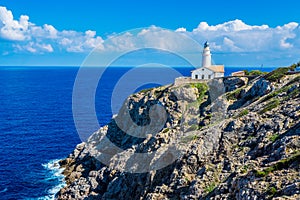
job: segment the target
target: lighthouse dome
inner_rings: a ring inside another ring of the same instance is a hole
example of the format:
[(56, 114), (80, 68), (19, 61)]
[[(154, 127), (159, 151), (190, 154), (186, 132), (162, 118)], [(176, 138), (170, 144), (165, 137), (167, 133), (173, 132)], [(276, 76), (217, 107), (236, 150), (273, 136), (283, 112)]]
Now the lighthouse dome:
[(204, 45), (204, 49), (205, 48), (209, 47), (209, 44), (207, 40)]

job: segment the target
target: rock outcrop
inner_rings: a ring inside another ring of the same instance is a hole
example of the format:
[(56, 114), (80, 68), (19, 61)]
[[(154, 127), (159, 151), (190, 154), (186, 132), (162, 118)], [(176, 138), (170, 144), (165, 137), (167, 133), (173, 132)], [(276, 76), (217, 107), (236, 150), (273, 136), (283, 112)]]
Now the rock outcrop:
[(234, 78), (223, 83), (218, 82), (187, 84), (176, 87), (171, 85), (152, 89), (131, 95), (125, 102), (117, 117), (92, 135), (86, 143), (79, 143), (73, 153), (59, 163), (63, 167), (67, 186), (56, 195), (57, 199), (144, 199), (148, 200), (165, 199), (293, 199), (300, 199), (300, 170), (299, 166), (300, 158), (300, 80), (299, 75), (288, 75), (283, 78), (281, 82), (270, 82), (263, 78), (250, 82), (245, 79)]

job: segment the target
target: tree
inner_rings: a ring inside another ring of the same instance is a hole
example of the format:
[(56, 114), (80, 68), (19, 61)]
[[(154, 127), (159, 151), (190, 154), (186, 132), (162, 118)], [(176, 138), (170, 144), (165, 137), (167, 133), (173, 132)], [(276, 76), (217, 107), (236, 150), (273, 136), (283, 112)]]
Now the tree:
[(290, 71), (295, 71), (295, 70), (297, 66), (297, 64), (292, 64), (290, 67)]

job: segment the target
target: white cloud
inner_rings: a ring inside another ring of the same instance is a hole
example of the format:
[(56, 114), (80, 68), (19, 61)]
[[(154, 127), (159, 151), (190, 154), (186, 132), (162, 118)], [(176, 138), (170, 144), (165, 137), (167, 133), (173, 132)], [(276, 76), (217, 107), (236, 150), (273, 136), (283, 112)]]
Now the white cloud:
[(269, 28), (269, 26), (267, 25), (255, 26), (251, 26), (246, 24), (242, 21), (238, 19), (235, 19), (237, 20), (227, 22), (213, 26), (209, 26), (207, 22), (201, 22), (197, 28), (192, 31), (224, 31), (229, 32), (236, 31), (255, 30), (265, 30)]
[(242, 51), (242, 49), (241, 49), (235, 45), (235, 43), (230, 39), (226, 37), (225, 37), (223, 41), (224, 46), (227, 46), (229, 49), (229, 51), (236, 51), (234, 52)]
[(285, 49), (294, 47), (293, 46), (293, 45), (285, 41), (289, 38), (284, 38), (280, 40), (280, 47), (284, 48)]
[(239, 20), (233, 20), (235, 21), (224, 22), (226, 23), (215, 25), (210, 25), (206, 22), (201, 22), (198, 27), (191, 32), (186, 33), (197, 40), (197, 41), (202, 42), (208, 40), (212, 43), (217, 45), (218, 48), (212, 50), (214, 51), (231, 52), (270, 52), (277, 51), (283, 49), (295, 49), (295, 47), (299, 51), (300, 47), (292, 44), (299, 42), (300, 33), (299, 24), (295, 22), (288, 23), (282, 26), (277, 26), (276, 28), (272, 28), (267, 25), (246, 25), (243, 21)]
[(31, 42), (29, 42), (29, 43), (21, 45), (22, 44), (14, 44), (13, 46), (19, 51), (23, 51), (27, 52), (34, 53), (53, 52), (53, 48), (51, 44), (46, 44), (42, 43), (42, 44)]
[(187, 31), (186, 28), (182, 27), (177, 29), (176, 28), (175, 32), (186, 32)]
[(33, 53), (53, 52), (55, 47), (59, 50), (73, 52), (87, 52), (91, 50), (96, 47), (100, 46), (103, 42), (103, 38), (96, 36), (96, 32), (89, 30), (84, 33), (80, 32), (62, 30), (64, 31), (58, 31), (54, 26), (46, 24), (42, 26), (38, 26), (33, 23), (29, 22), (29, 17), (25, 15), (22, 15), (19, 20), (14, 20), (14, 17), (11, 11), (6, 9), (6, 7), (0, 7), (0, 38), (14, 42), (13, 46), (16, 50), (21, 51), (25, 51)]
[(101, 37), (97, 36), (95, 31), (94, 31), (89, 30), (84, 33), (72, 31), (63, 31), (58, 35), (62, 36), (58, 39), (58, 42), (66, 51), (71, 52), (85, 52), (90, 51), (95, 48), (99, 48), (99, 49), (103, 48), (102, 43), (103, 43), (103, 39)]
[(28, 19), (29, 21), (29, 17), (24, 15), (21, 16), (19, 20), (19, 21), (13, 19), (13, 15), (11, 11), (8, 10), (4, 7), (0, 7), (0, 37), (4, 38), (4, 39), (21, 41), (26, 39), (26, 35), (25, 32), (28, 28), (29, 24)]
[(287, 24), (286, 24), (283, 26), (282, 27), (278, 26), (276, 28), (280, 30), (292, 30), (296, 29), (299, 25), (299, 24), (295, 22), (291, 22)]
[(53, 52), (53, 49), (51, 45), (49, 44), (40, 44), (42, 45), (38, 45), (38, 46), (48, 52)]
[(57, 38), (58, 31), (51, 25), (45, 24), (43, 27), (46, 32), (46, 36), (47, 34), (49, 38)]

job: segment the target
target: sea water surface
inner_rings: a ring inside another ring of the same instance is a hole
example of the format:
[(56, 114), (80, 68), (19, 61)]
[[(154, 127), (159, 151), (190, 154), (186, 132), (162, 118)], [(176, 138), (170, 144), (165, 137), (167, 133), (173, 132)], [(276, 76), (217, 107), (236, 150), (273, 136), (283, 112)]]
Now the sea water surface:
[[(73, 86), (79, 67), (0, 67), (0, 181), (0, 199), (53, 199), (55, 194), (63, 185), (63, 177), (57, 163), (58, 160), (66, 157), (71, 153), (77, 144), (81, 142), (75, 127), (72, 114), (72, 94)], [(110, 106), (111, 100), (111, 96), (114, 86), (124, 73), (128, 72), (131, 68), (120, 67), (108, 68), (103, 77), (101, 87), (96, 94), (96, 108), (99, 124), (103, 125), (110, 121), (112, 114)], [(191, 68), (176, 68), (183, 76), (189, 76)], [(226, 67), (226, 75), (245, 68), (234, 68)], [(263, 71), (271, 71), (273, 68), (264, 68)], [(139, 88), (140, 89), (152, 86), (148, 84)]]

